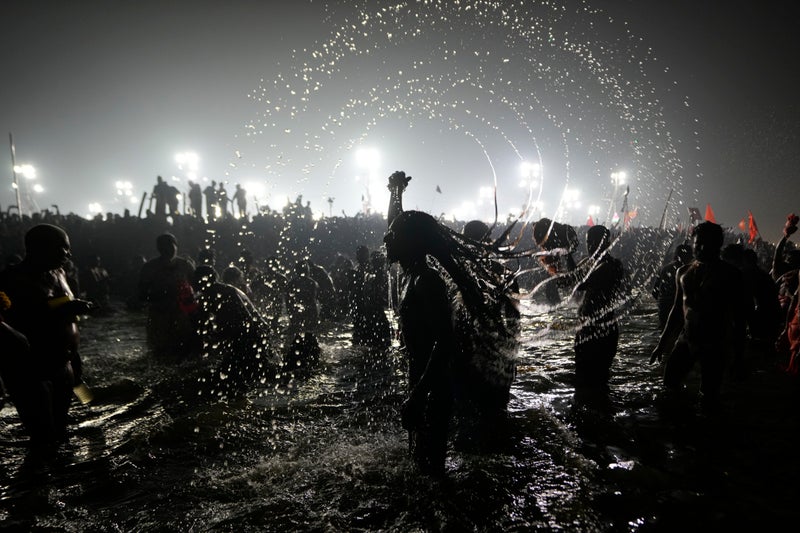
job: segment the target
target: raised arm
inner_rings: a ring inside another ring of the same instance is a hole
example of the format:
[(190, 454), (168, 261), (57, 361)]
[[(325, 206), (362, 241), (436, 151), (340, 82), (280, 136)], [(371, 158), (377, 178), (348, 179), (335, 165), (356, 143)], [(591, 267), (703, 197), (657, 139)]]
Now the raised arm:
[(393, 221), (399, 214), (403, 212), (402, 201), (402, 196), (412, 176), (406, 176), (405, 172), (401, 171), (395, 171), (389, 178), (388, 188), (390, 191), (390, 199), (388, 213), (388, 225), (390, 226)]

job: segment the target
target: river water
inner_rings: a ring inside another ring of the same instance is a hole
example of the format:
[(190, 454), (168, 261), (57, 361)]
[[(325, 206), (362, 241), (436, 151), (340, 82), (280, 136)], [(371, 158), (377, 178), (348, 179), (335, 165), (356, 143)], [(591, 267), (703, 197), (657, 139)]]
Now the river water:
[(209, 396), (197, 378), (196, 365), (152, 361), (145, 349), (143, 315), (120, 310), (110, 316), (86, 318), (81, 324), (84, 367), (96, 401), (72, 408), (75, 424), (70, 444), (47, 464), (28, 459), (13, 406), (0, 410), (0, 527), (6, 530), (91, 531), (648, 531), (711, 528), (788, 528), (797, 520), (798, 441), (798, 386), (778, 370), (773, 354), (751, 345), (745, 375), (729, 381), (720, 412), (703, 413), (696, 402), (698, 375), (691, 375), (683, 397), (668, 398), (661, 389), (658, 368), (646, 364), (657, 338), (655, 306), (647, 300), (624, 317), (608, 400), (575, 398), (572, 383), (572, 340), (575, 324), (574, 309), (543, 310), (523, 301), (523, 340), (508, 418), (489, 453), (460, 448), (450, 450), (445, 479), (432, 479), (418, 473), (407, 455), (407, 441), (397, 413), (404, 391), (403, 362), (396, 351), (378, 355), (351, 348), (347, 324), (330, 324), (321, 338), (322, 354), (319, 366), (305, 380), (266, 382), (243, 398), (228, 403)]

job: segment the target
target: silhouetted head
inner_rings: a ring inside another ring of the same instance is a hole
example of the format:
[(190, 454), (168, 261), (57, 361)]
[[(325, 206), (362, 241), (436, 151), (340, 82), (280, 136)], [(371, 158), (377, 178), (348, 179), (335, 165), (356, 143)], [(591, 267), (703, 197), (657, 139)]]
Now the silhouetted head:
[(216, 254), (213, 248), (202, 248), (198, 254), (198, 262), (204, 265), (209, 265), (213, 266), (216, 261)]
[(784, 254), (784, 259), (787, 264), (789, 270), (800, 269), (800, 250), (795, 248), (787, 250)]
[(370, 255), (370, 262), (371, 266), (375, 269), (382, 269), (385, 265), (386, 259), (383, 253), (378, 250), (374, 250)]
[(586, 239), (587, 250), (590, 255), (593, 255), (598, 252), (601, 252), (609, 246), (610, 242), (610, 232), (604, 225), (596, 225), (589, 228)]
[(238, 267), (234, 266), (227, 266), (223, 271), (222, 278), (222, 282), (227, 284), (236, 286), (242, 284), (244, 281), (244, 274)]
[(170, 233), (165, 233), (158, 236), (156, 240), (156, 247), (161, 257), (167, 259), (171, 259), (175, 257), (177, 253), (177, 247), (178, 249), (177, 241), (174, 235)]
[(201, 290), (208, 287), (217, 281), (218, 276), (214, 268), (208, 265), (200, 265), (195, 270), (193, 275), (192, 284), (194, 287)]
[(25, 252), (25, 262), (43, 271), (64, 267), (71, 257), (70, 241), (65, 231), (56, 226), (48, 224), (40, 224), (33, 227), (24, 236)]
[(740, 268), (744, 266), (744, 247), (738, 243), (731, 243), (723, 248), (721, 252), (721, 258), (728, 263)]
[(370, 252), (368, 247), (363, 245), (359, 245), (356, 250), (356, 256), (357, 262), (361, 265), (366, 265), (369, 260)]
[(743, 255), (743, 262), (746, 267), (753, 268), (758, 268), (758, 256), (755, 250), (749, 248), (744, 250)]
[(720, 251), (723, 243), (724, 237), (723, 231), (720, 225), (707, 221), (697, 224), (692, 234), (693, 250), (693, 254), (696, 259), (700, 261), (707, 261), (719, 259)]
[(479, 220), (471, 220), (465, 224), (462, 233), (466, 237), (479, 242), (486, 241), (489, 237), (490, 228), (487, 224)]
[(427, 213), (412, 210), (400, 213), (392, 222), (383, 240), (386, 248), (388, 262), (398, 262), (406, 264), (422, 259), (436, 247), (439, 234), (439, 226), (437, 221)]

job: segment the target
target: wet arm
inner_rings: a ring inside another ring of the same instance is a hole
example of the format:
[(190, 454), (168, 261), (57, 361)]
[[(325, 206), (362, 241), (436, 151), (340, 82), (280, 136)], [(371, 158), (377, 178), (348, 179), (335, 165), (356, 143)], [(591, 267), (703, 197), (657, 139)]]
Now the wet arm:
[(680, 279), (684, 269), (682, 268), (676, 272), (676, 286), (675, 297), (664, 329), (659, 339), (659, 341), (651, 356), (650, 362), (660, 361), (664, 353), (672, 348), (683, 326), (684, 319), (683, 314), (683, 288)]
[(784, 259), (784, 251), (789, 237), (788, 235), (784, 235), (777, 244), (773, 257), (772, 265), (770, 273), (773, 279), (777, 281), (787, 270), (787, 265)]

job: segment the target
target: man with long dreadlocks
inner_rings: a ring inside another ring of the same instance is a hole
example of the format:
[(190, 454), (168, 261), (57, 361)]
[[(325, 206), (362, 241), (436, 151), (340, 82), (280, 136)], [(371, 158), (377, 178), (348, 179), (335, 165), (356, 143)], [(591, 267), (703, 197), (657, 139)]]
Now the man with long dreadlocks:
[(508, 323), (503, 311), (509, 297), (507, 288), (511, 281), (500, 276), (490, 265), (492, 247), (469, 239), (441, 225), (427, 213), (402, 210), (402, 195), (411, 177), (398, 170), (389, 179), (390, 192), (389, 228), (384, 239), (388, 261), (400, 263), (404, 279), (398, 315), (403, 347), (408, 357), (410, 394), (402, 409), (402, 424), (409, 432), (411, 453), (423, 471), (434, 474), (443, 474), (446, 454), (449, 425), (454, 406), (461, 419), (469, 417), (480, 427), (486, 427), (480, 422), (497, 418), (505, 412), (515, 369), (514, 354), (517, 344), (513, 326)]

